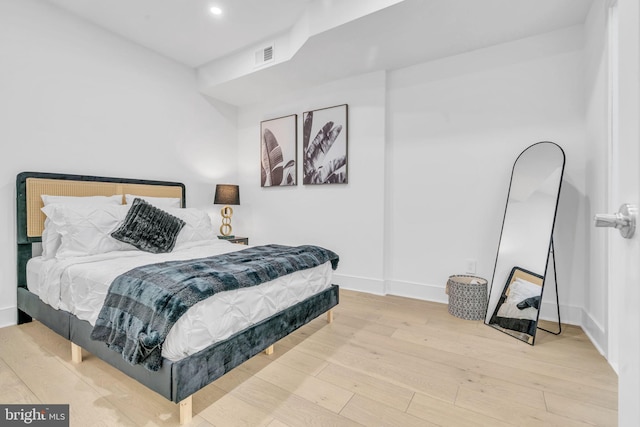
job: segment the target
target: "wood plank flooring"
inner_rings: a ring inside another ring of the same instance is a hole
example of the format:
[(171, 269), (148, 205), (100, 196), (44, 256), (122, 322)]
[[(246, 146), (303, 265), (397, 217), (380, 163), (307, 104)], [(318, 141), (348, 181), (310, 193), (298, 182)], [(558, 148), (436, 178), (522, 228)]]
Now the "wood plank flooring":
[[(539, 330), (535, 347), (522, 343), (477, 321), (462, 320), (448, 314), (446, 305), (391, 296), (384, 297), (342, 290), (332, 325), (322, 316), (276, 344), (273, 355), (260, 354), (200, 391), (193, 396), (194, 419), (189, 426), (267, 426), (271, 427), (352, 426), (617, 426), (617, 377), (580, 328), (566, 325), (559, 337)], [(69, 403), (71, 426), (179, 426), (179, 407), (84, 351), (82, 364), (71, 364), (71, 344), (37, 322), (0, 329), (0, 403)]]

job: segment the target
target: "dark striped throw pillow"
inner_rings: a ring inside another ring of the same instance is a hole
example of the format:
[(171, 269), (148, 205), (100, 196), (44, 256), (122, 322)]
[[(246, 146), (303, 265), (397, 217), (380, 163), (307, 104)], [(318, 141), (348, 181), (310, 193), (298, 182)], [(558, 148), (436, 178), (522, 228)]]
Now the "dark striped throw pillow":
[(182, 220), (154, 206), (139, 198), (135, 198), (123, 222), (111, 235), (115, 239), (132, 245), (141, 250), (152, 253), (164, 253), (172, 251), (179, 233), (186, 223)]

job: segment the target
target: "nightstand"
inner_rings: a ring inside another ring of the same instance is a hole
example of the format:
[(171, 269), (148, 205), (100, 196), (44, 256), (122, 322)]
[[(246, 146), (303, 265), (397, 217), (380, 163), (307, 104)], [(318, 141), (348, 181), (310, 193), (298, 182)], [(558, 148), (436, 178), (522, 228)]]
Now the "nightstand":
[(250, 240), (246, 237), (233, 237), (235, 238), (224, 239), (232, 243), (237, 244), (248, 245), (248, 240)]

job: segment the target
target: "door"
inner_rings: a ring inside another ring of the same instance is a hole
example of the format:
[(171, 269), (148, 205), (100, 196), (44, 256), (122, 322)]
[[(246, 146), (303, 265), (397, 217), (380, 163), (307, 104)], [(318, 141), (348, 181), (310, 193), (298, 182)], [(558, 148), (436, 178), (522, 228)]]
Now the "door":
[[(609, 23), (611, 27), (610, 36), (617, 47), (611, 72), (613, 81), (611, 126), (612, 134), (610, 173), (610, 189), (611, 213), (616, 212), (623, 203), (640, 206), (640, 14), (639, 0), (619, 0), (612, 5)], [(640, 426), (640, 232), (636, 231), (632, 238), (624, 239), (616, 229), (607, 230), (610, 248), (608, 293), (609, 297), (608, 311), (609, 315), (608, 330), (611, 363), (618, 367), (619, 389), (619, 427)]]

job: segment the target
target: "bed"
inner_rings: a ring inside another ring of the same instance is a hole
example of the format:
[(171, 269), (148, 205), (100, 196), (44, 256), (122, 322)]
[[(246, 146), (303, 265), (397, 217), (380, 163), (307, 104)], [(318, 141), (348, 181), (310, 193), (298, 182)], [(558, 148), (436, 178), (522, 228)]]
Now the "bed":
[[(72, 362), (81, 363), (83, 348), (173, 402), (179, 404), (180, 423), (184, 424), (192, 418), (191, 396), (200, 389), (260, 352), (271, 353), (276, 342), (322, 314), (327, 313), (328, 322), (332, 321), (332, 310), (339, 302), (339, 286), (330, 283), (331, 270), (326, 263), (299, 273), (293, 273), (257, 286), (219, 294), (193, 306), (172, 327), (163, 348), (160, 365), (154, 370), (124, 360), (123, 355), (110, 349), (102, 342), (93, 340), (91, 336), (107, 284), (123, 270), (159, 259), (132, 248), (116, 253), (92, 253), (86, 257), (70, 257), (63, 262), (42, 256), (34, 256), (34, 243), (43, 242), (47, 217), (43, 212), (43, 195), (53, 197), (100, 196), (130, 202), (129, 195), (153, 201), (166, 200), (176, 201), (181, 208), (185, 208), (185, 188), (182, 183), (161, 181), (31, 172), (22, 172), (17, 177), (17, 303), (19, 324), (36, 319), (71, 342)], [(220, 239), (176, 242), (175, 250), (163, 254), (169, 261), (207, 252), (207, 256), (232, 253), (239, 255), (244, 247)], [(280, 305), (266, 302), (263, 309), (232, 309), (256, 312), (242, 320), (212, 322), (205, 317), (228, 306), (224, 296), (256, 307), (262, 301), (280, 301), (283, 290), (293, 295)], [(182, 343), (185, 330), (192, 330), (197, 320), (201, 324), (224, 323), (226, 328), (215, 336), (211, 331)], [(103, 295), (97, 297), (89, 292), (100, 288)], [(100, 270), (92, 268), (93, 264), (103, 266)], [(44, 237), (48, 246), (50, 235)], [(62, 277), (57, 283), (54, 277)], [(181, 215), (189, 210), (178, 211)]]

